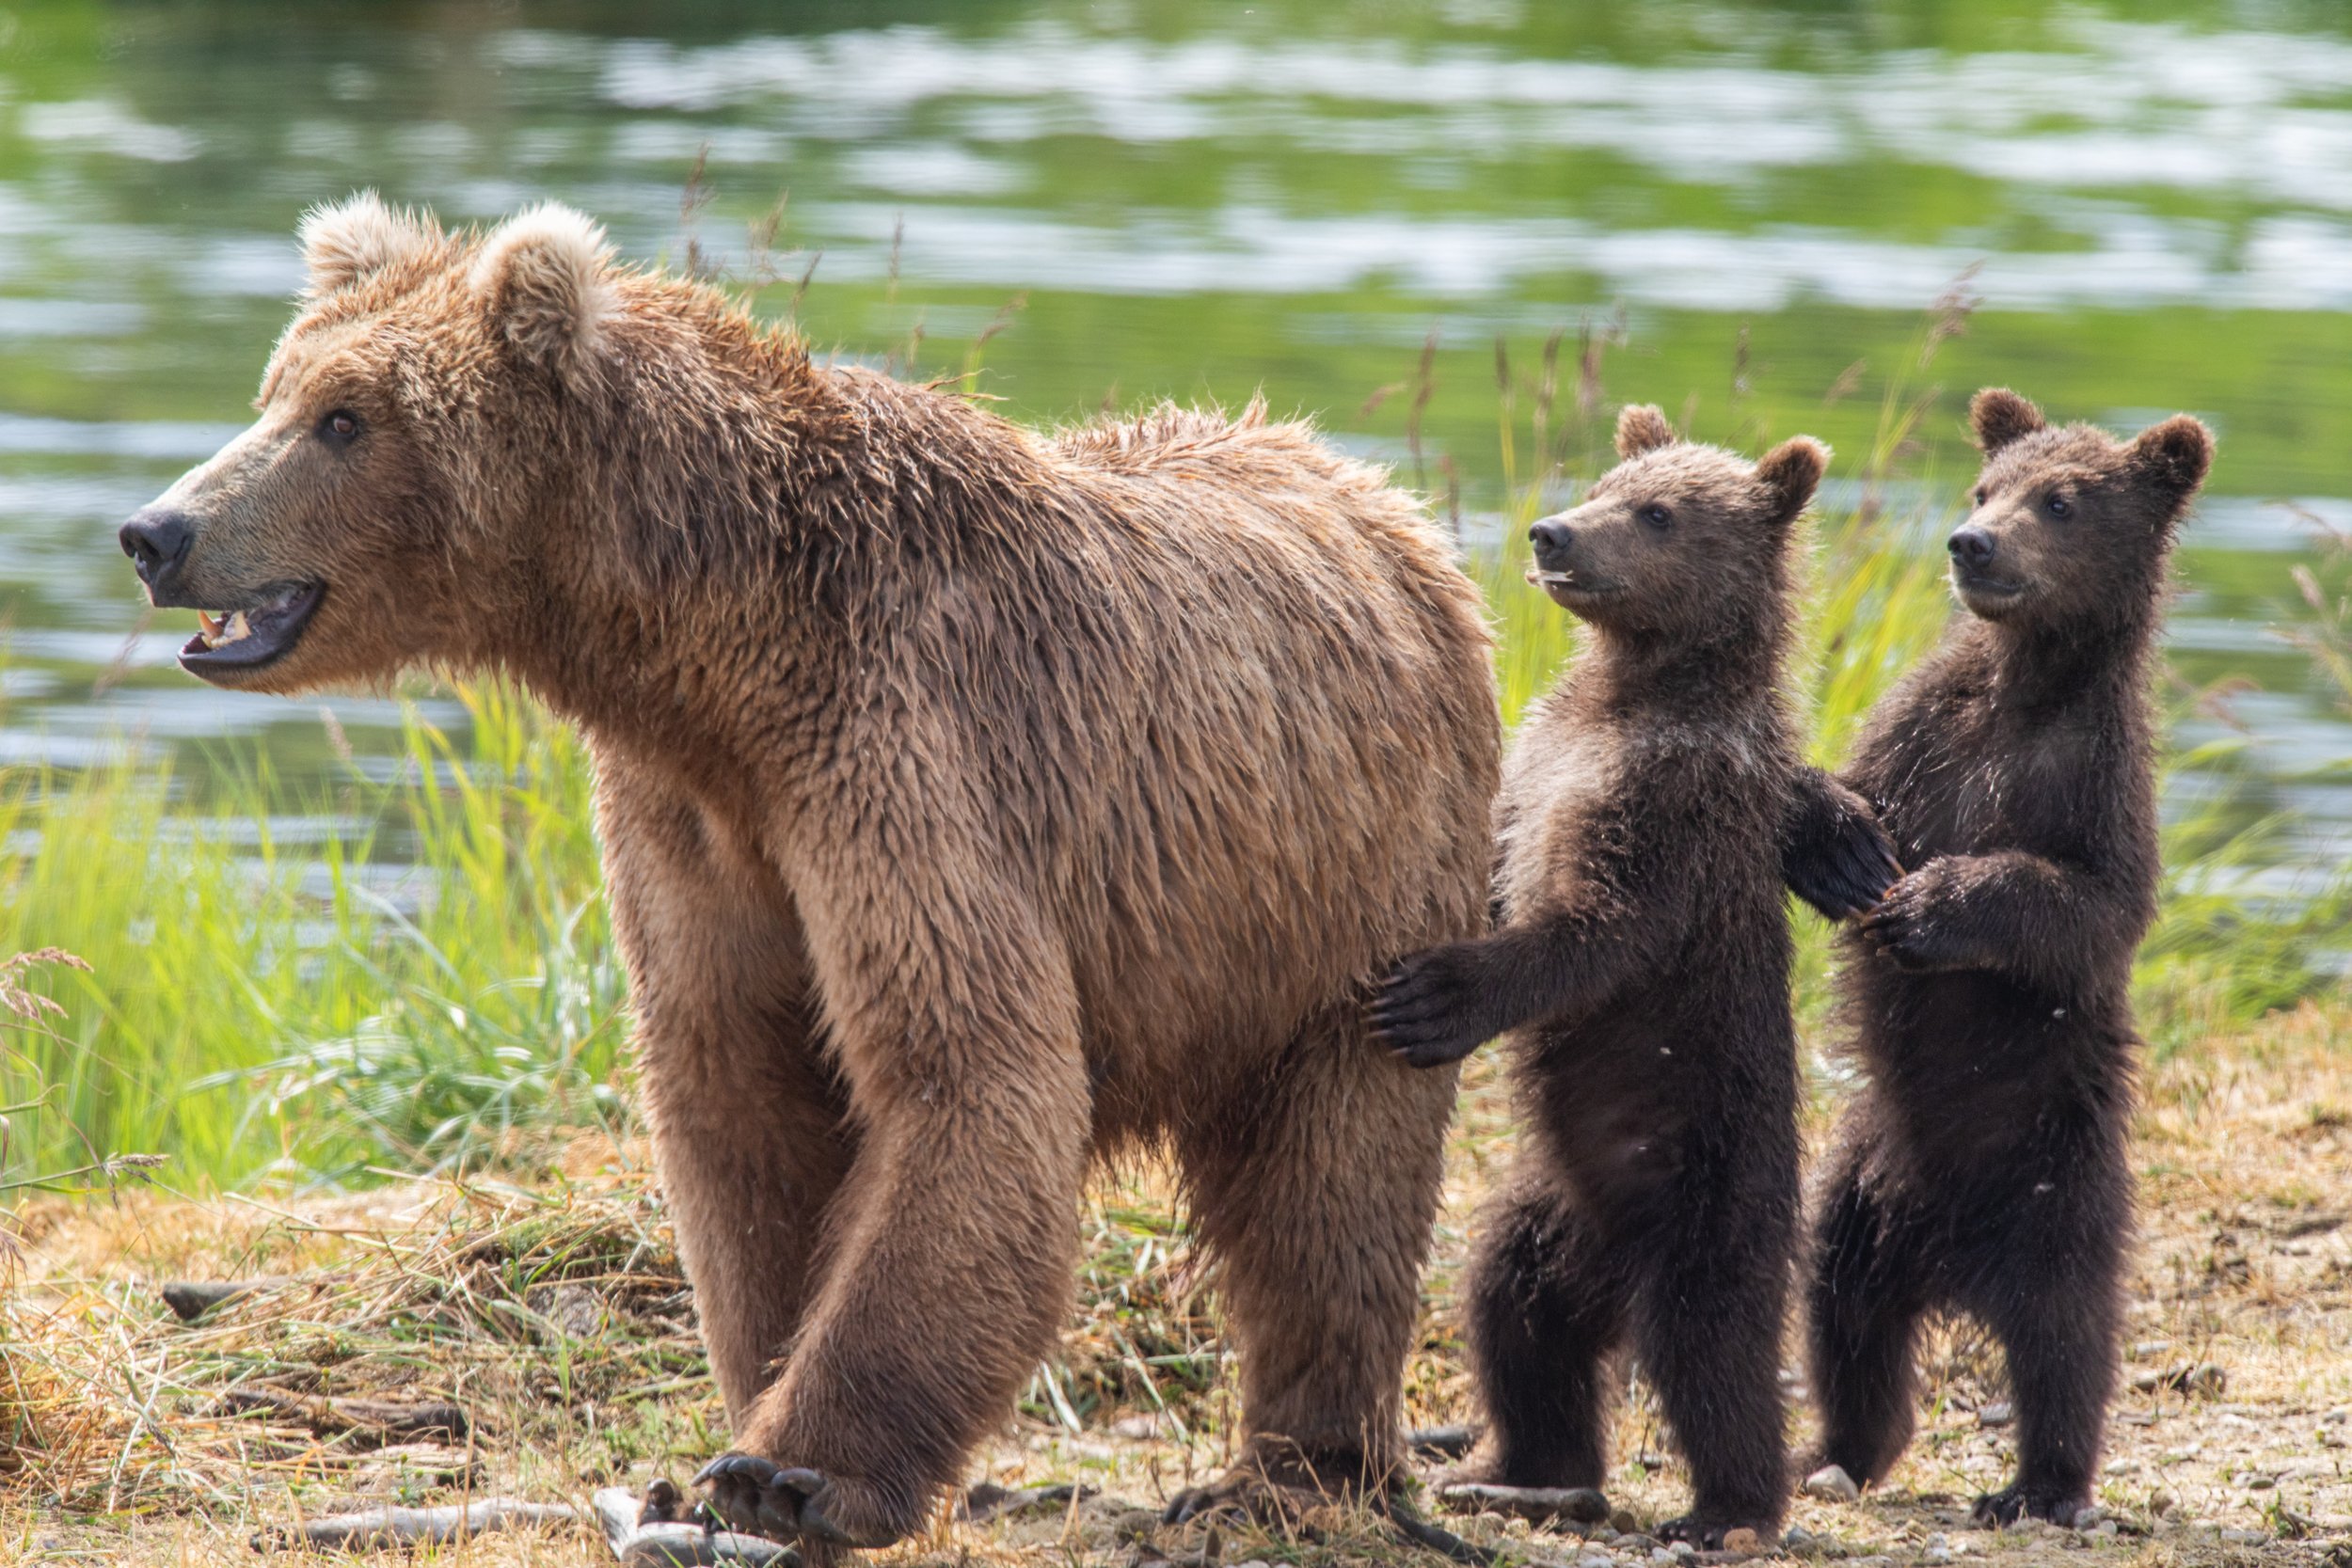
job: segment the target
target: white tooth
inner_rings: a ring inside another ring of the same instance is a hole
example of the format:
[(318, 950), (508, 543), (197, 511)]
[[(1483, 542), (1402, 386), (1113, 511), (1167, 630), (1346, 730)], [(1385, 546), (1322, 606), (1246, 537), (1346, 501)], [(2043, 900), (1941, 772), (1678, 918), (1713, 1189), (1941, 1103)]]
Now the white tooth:
[(226, 630), (219, 640), (220, 642), (231, 642), (245, 639), (251, 633), (246, 613), (242, 611), (236, 611), (230, 616), (226, 624)]

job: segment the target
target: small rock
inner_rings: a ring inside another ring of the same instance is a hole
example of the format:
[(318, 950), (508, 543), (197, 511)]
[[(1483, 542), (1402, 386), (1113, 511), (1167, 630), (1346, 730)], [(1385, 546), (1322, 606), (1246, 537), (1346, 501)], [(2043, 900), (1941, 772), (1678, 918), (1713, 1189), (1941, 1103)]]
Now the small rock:
[(1160, 1418), (1154, 1413), (1145, 1413), (1123, 1418), (1111, 1423), (1106, 1430), (1113, 1436), (1127, 1439), (1152, 1439), (1160, 1434)]
[(1745, 1527), (1740, 1527), (1727, 1531), (1723, 1540), (1722, 1546), (1724, 1550), (1742, 1557), (1756, 1556), (1763, 1549), (1761, 1541), (1756, 1529)]
[(2172, 1348), (2172, 1341), (2168, 1338), (2153, 1338), (2135, 1342), (2130, 1349), (2130, 1355), (2135, 1359), (2146, 1359), (2164, 1354)]
[(1993, 1402), (1981, 1406), (1978, 1414), (1979, 1425), (1985, 1427), (1999, 1427), (2009, 1425), (2014, 1418), (2013, 1405), (2008, 1402)]
[(1686, 1563), (1695, 1559), (1697, 1550), (1688, 1541), (1677, 1541), (1668, 1549), (1677, 1561)]
[(1802, 1489), (1805, 1496), (1820, 1500), (1851, 1503), (1859, 1499), (1860, 1487), (1842, 1467), (1833, 1464), (1822, 1467), (1806, 1478)]
[(1612, 1511), (1608, 1516), (1608, 1523), (1611, 1528), (1621, 1535), (1637, 1533), (1640, 1529), (1640, 1522), (1629, 1509), (1619, 1508)]
[(2222, 1528), (2219, 1533), (2221, 1542), (2225, 1544), (2258, 1546), (2268, 1544), (2270, 1537), (2265, 1531), (2240, 1528)]
[(1671, 1565), (1678, 1564), (1680, 1560), (1672, 1551), (1661, 1545), (1650, 1553), (1647, 1560), (1656, 1568), (1667, 1568)]
[(2254, 1474), (2244, 1478), (2244, 1483), (2249, 1490), (2260, 1491), (2274, 1489), (2278, 1484), (2278, 1477), (2267, 1474)]
[(2325, 1413), (2321, 1418), (2324, 1425), (2344, 1425), (2352, 1422), (2352, 1408), (2336, 1408)]
[(2113, 1540), (2119, 1538), (2122, 1532), (2121, 1525), (2118, 1520), (2110, 1518), (2102, 1521), (2091, 1529), (2091, 1533), (2105, 1540)]
[(1820, 1549), (1819, 1539), (1801, 1526), (1790, 1526), (1784, 1533), (1782, 1544), (1784, 1549), (1795, 1555), (1807, 1555)]
[(1577, 1559), (1576, 1568), (1616, 1568), (1617, 1560), (1612, 1554), (1605, 1552), (1588, 1552)]

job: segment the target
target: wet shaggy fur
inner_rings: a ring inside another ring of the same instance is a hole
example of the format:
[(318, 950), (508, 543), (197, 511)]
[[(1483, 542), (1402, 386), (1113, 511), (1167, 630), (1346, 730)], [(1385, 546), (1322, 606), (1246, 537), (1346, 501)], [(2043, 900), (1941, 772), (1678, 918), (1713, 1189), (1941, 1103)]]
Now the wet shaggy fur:
[(2211, 437), (2195, 420), (2176, 416), (2125, 444), (2084, 425), (2050, 429), (2029, 402), (1999, 388), (1978, 394), (1973, 419), (1986, 459), (1969, 520), (1951, 537), (1955, 591), (1965, 608), (1942, 645), (1871, 714), (1842, 779), (1874, 806), (1910, 872), (1846, 938), (1842, 966), (1866, 1085), (1844, 1117), (1827, 1172), (1811, 1295), (1812, 1386), (1822, 1405), (1826, 1458), (1865, 1484), (1885, 1476), (1911, 1434), (1915, 1326), (1929, 1310), (1958, 1309), (1983, 1321), (2006, 1349), (2018, 1419), (2019, 1469), (2011, 1484), (1977, 1503), (1981, 1521), (2007, 1524), (2022, 1512), (2064, 1522), (2089, 1503), (2118, 1355), (2120, 1275), (2133, 1220), (2126, 1145), (2137, 1056), (2127, 990), (2134, 951), (2153, 914), (2159, 872), (2147, 689), (2173, 534), (2210, 462)]
[(1779, 835), (1799, 767), (1779, 676), (1790, 632), (1790, 533), (1825, 467), (1825, 449), (1801, 436), (1752, 466), (1727, 451), (1678, 441), (1654, 408), (1627, 409), (1617, 431), (1622, 462), (1581, 505), (1532, 530), (1537, 579), (1594, 632), (1565, 681), (1529, 716), (1514, 747), (1498, 808), (1503, 927), (1486, 941), (1451, 944), (1409, 960), (1384, 987), (1374, 1018), (1391, 1047), (1422, 1065), (1449, 1063), (1509, 1028), (1527, 1134), (1515, 1176), (1480, 1217), (1470, 1288), (1469, 1337), (1489, 1429), (1467, 1473), (1502, 1485), (1598, 1487), (1606, 1474), (1606, 1410), (1617, 1352), (1630, 1345), (1690, 1459), (1695, 1503), (1663, 1533), (1717, 1545), (1731, 1528), (1777, 1526), (1787, 1493), (1779, 1354), (1800, 1214), (1797, 1075)]
[(615, 267), (586, 219), (541, 208), (484, 235), (453, 235), (363, 197), (307, 224), (311, 298), (277, 348), (254, 428), (143, 514), (190, 536), (181, 557), (151, 551), (156, 603), (233, 610), (290, 582), (324, 585), (317, 613), (290, 651), (255, 670), (203, 670), (220, 684), (284, 693), (422, 666), (510, 673), (583, 728), (596, 761), (598, 821), (660, 1168), (739, 1452), (708, 1474), (723, 1517), (824, 1550), (894, 1541), (916, 1528), (1050, 1346), (1072, 1295), (1080, 1184), (1092, 1158), (1145, 1143), (1173, 1149), (1239, 1345), (1248, 1444), (1235, 1482), (1381, 1482), (1399, 1461), (1398, 1401), (1453, 1093), (1452, 1074), (1414, 1072), (1365, 1037), (1364, 990), (1403, 953), (1484, 929), (1500, 737), (1478, 595), (1408, 499), (1295, 426), (1174, 410), (1041, 438), (955, 398), (811, 357), (705, 287)]

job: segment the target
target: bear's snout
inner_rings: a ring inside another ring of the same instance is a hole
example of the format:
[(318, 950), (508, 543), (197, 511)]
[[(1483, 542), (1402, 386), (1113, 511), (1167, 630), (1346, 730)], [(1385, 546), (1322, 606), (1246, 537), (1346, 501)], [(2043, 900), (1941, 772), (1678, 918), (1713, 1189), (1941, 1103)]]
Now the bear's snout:
[(1991, 563), (1995, 553), (1995, 542), (1989, 532), (1981, 529), (1970, 527), (1956, 531), (1949, 538), (1947, 547), (1954, 562), (1962, 567), (1974, 571), (1982, 569)]
[(185, 513), (171, 507), (151, 504), (134, 515), (119, 530), (119, 541), (157, 606), (166, 606), (197, 531), (194, 523)]
[(1551, 516), (1538, 520), (1528, 531), (1537, 565), (1546, 570), (1559, 569), (1566, 564), (1573, 551), (1577, 531), (1562, 516)]

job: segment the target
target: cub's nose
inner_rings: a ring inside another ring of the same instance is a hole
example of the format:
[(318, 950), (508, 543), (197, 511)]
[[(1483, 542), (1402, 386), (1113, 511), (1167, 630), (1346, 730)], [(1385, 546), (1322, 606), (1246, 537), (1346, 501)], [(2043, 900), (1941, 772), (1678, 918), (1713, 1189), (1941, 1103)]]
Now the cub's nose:
[(1528, 536), (1539, 564), (1548, 565), (1556, 562), (1568, 554), (1575, 541), (1575, 530), (1560, 515), (1538, 519), (1530, 529)]
[(183, 562), (196, 531), (185, 514), (174, 509), (150, 506), (134, 515), (121, 528), (118, 538), (125, 554), (131, 558), (141, 580), (153, 590)]
[(1980, 569), (1991, 562), (1995, 552), (1994, 539), (1982, 529), (1963, 528), (1950, 535), (1947, 547), (1956, 563), (1973, 569)]

